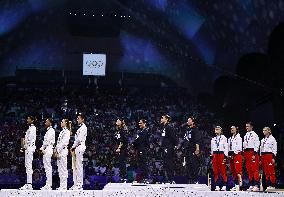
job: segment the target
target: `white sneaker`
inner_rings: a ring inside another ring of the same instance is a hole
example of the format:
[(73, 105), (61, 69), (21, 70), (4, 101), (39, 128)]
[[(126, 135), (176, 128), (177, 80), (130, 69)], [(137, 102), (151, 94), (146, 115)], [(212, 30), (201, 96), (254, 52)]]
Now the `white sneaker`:
[(240, 186), (239, 185), (235, 185), (234, 187), (229, 190), (231, 191), (240, 191)]
[(275, 188), (276, 187), (268, 186), (266, 190), (264, 191), (274, 190)]
[(236, 191), (240, 191), (240, 185), (236, 185), (236, 187), (235, 185)]
[(221, 189), (221, 191), (226, 191), (226, 186), (223, 186)]
[(65, 187), (58, 187), (60, 188), (56, 188), (56, 190), (67, 190), (67, 188)]
[(234, 185), (234, 187), (229, 190), (231, 191), (236, 191), (236, 187)]
[(47, 184), (48, 185), (46, 185), (43, 187), (39, 189), (43, 190), (52, 190), (51, 186)]
[(143, 181), (142, 179), (142, 184), (149, 184), (151, 183), (147, 180), (149, 179), (144, 179)]
[(220, 191), (220, 187), (218, 186), (216, 186), (215, 191)]
[(33, 188), (31, 184), (26, 184), (20, 188), (18, 189), (21, 190), (33, 190)]
[(71, 186), (73, 187), (68, 190), (82, 190), (84, 189), (80, 186), (73, 186), (75, 187)]
[(256, 186), (254, 186), (252, 190), (254, 192), (258, 192), (259, 190), (260, 189)]
[(248, 192), (249, 190), (249, 192), (253, 190), (253, 186), (250, 186), (247, 190)]
[(73, 190), (74, 187), (75, 189), (76, 185), (73, 185), (73, 186), (69, 188), (69, 190)]

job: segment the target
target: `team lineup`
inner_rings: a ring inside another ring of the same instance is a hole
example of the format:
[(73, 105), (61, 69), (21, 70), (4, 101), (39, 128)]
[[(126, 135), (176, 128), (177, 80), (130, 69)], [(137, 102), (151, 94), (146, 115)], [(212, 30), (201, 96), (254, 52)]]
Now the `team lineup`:
[[(61, 126), (62, 130), (59, 135), (56, 145), (54, 150), (55, 140), (55, 131), (52, 127), (52, 119), (47, 118), (45, 124), (47, 130), (44, 139), (43, 144), (40, 149), (43, 155), (43, 161), (44, 167), (46, 174), (46, 182), (45, 186), (40, 189), (45, 190), (51, 190), (52, 182), (52, 172), (51, 159), (54, 154), (57, 159), (57, 163), (60, 180), (60, 186), (57, 190), (67, 190), (67, 182), (68, 174), (67, 165), (68, 147), (70, 138), (71, 130), (71, 122), (67, 119), (63, 119), (61, 122)], [(77, 116), (77, 123), (79, 124), (79, 128), (75, 135), (75, 140), (70, 150), (72, 157), (73, 180), (74, 184), (69, 190), (82, 190), (83, 182), (83, 155), (85, 151), (86, 147), (85, 143), (87, 135), (87, 128), (84, 122), (85, 117), (82, 115)], [(20, 188), (22, 190), (27, 190), (32, 189), (32, 177), (33, 171), (32, 166), (33, 154), (36, 149), (35, 143), (36, 137), (36, 128), (33, 123), (35, 118), (31, 117), (28, 117), (27, 120), (29, 127), (26, 133), (23, 147), (25, 154), (25, 163), (27, 178), (27, 184)]]
[(266, 178), (266, 182), (268, 186), (267, 190), (271, 189), (275, 189), (276, 178), (275, 175), (275, 157), (277, 153), (277, 143), (275, 139), (272, 135), (270, 127), (264, 127), (263, 130), (264, 138), (260, 141), (258, 136), (253, 130), (253, 125), (251, 121), (246, 124), (246, 133), (243, 140), (238, 132), (238, 128), (236, 126), (232, 126), (231, 129), (232, 136), (228, 140), (222, 133), (222, 129), (219, 125), (215, 127), (215, 132), (216, 136), (211, 141), (211, 146), (212, 164), (214, 177), (214, 181), (216, 182), (220, 173), (222, 180), (218, 186), (218, 183), (215, 190), (219, 191), (221, 186), (221, 190), (225, 191), (226, 189), (227, 178), (226, 165), (227, 159), (230, 164), (230, 168), (233, 178), (235, 182), (235, 187), (232, 188), (233, 191), (239, 191), (243, 184), (242, 178), (242, 174), (243, 157), (249, 180), (249, 186), (248, 191), (259, 191), (260, 181), (260, 169), (259, 165), (261, 164), (264, 173)]
[[(243, 159), (245, 164), (245, 168), (247, 172), (249, 181), (249, 187), (246, 191), (259, 191), (261, 186), (260, 167), (261, 167), (265, 176), (268, 190), (275, 188), (276, 181), (275, 172), (275, 159), (277, 152), (277, 143), (269, 127), (263, 127), (263, 138), (260, 142), (259, 136), (253, 130), (253, 123), (248, 121), (245, 125), (246, 133), (243, 138), (239, 135), (238, 127), (231, 125), (231, 136), (227, 139), (223, 134), (221, 126), (215, 126), (215, 136), (211, 141), (211, 154), (213, 173), (212, 178), (216, 184), (216, 191), (224, 191), (228, 190), (226, 185), (228, 180), (226, 164), (229, 163), (231, 173), (234, 179), (235, 185), (231, 190), (236, 192), (242, 190), (243, 182)], [(45, 122), (46, 132), (43, 140), (42, 145), (38, 151), (43, 154), (43, 163), (46, 175), (46, 184), (40, 190), (52, 190), (52, 167), (51, 163), (52, 157), (57, 158), (57, 164), (60, 181), (60, 186), (56, 190), (67, 190), (67, 180), (68, 176), (67, 159), (69, 151), (72, 157), (73, 185), (69, 190), (83, 190), (83, 156), (86, 149), (87, 127), (85, 123), (86, 117), (82, 114), (77, 115), (77, 123), (79, 127), (75, 134), (75, 140), (68, 150), (71, 133), (72, 123), (67, 119), (63, 119), (60, 125), (62, 130), (60, 132), (56, 142), (52, 118), (47, 118)], [(174, 165), (172, 161), (175, 153), (175, 149), (184, 148), (186, 153), (183, 163), (186, 168), (186, 176), (189, 183), (198, 183), (198, 158), (201, 152), (201, 137), (194, 117), (189, 117), (184, 129), (184, 134), (182, 143), (177, 146), (177, 141), (175, 131), (173, 127), (170, 123), (172, 118), (168, 115), (162, 115), (160, 122), (162, 127), (161, 132), (163, 156), (163, 162), (164, 182), (169, 183), (175, 183), (173, 171)], [(36, 150), (36, 133), (37, 129), (34, 124), (35, 118), (28, 115), (27, 122), (29, 127), (26, 131), (21, 150), (25, 155), (25, 164), (27, 179), (25, 185), (20, 188), (22, 190), (32, 190), (33, 159), (33, 155)], [(139, 129), (136, 138), (132, 144), (138, 153), (138, 165), (141, 170), (142, 183), (147, 183), (148, 174), (147, 159), (147, 153), (148, 139), (150, 134), (146, 119), (140, 119), (138, 123)], [(126, 182), (127, 168), (126, 170), (127, 147), (127, 127), (125, 122), (122, 118), (118, 118), (116, 122), (116, 133), (114, 133), (116, 141), (116, 146), (115, 150), (119, 166), (121, 182)]]

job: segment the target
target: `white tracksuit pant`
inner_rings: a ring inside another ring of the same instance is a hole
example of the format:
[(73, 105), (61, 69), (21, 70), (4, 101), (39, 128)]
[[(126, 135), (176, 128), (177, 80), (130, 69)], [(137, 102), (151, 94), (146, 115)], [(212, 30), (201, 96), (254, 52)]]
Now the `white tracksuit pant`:
[[(80, 187), (84, 186), (83, 185), (83, 155), (85, 151), (86, 147), (87, 146), (80, 145), (75, 149), (76, 161), (76, 170), (73, 169), (73, 177), (74, 185), (76, 185)], [(73, 162), (72, 160), (72, 164), (73, 166)]]
[(65, 148), (59, 153), (59, 159), (57, 161), (58, 170), (60, 179), (60, 187), (67, 188), (67, 180), (68, 176), (67, 161), (68, 150), (69, 149)]
[(27, 178), (27, 183), (28, 183), (32, 184), (32, 180), (33, 170), (32, 165), (33, 159), (33, 155), (35, 150), (31, 149), (33, 150), (26, 149), (28, 150), (25, 150), (25, 163)]
[(47, 181), (46, 179), (46, 184), (50, 185), (51, 187), (52, 185), (52, 170), (51, 159), (53, 152), (53, 148), (52, 146), (48, 146), (44, 151), (43, 160), (43, 162), (45, 170)]

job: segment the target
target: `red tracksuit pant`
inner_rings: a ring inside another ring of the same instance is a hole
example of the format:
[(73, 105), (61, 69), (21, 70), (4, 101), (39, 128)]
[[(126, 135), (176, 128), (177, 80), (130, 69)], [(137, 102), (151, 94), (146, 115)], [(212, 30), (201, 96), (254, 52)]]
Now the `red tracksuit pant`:
[(269, 179), (273, 185), (274, 185), (276, 181), (275, 170), (275, 165), (272, 161), (273, 157), (273, 154), (271, 153), (262, 153), (261, 160), (262, 165), (264, 173), (266, 178), (266, 182), (268, 183)]
[(246, 149), (244, 153), (245, 164), (248, 174), (250, 183), (254, 177), (254, 180), (258, 182), (259, 180), (259, 155), (257, 154), (255, 154), (255, 158), (256, 159), (252, 160), (252, 156), (254, 155), (254, 151), (252, 150), (250, 150), (246, 151)]
[(227, 164), (223, 162), (223, 161), (225, 157), (223, 153), (213, 153), (212, 168), (213, 166), (214, 181), (216, 182), (218, 179), (219, 174), (221, 174), (221, 178), (222, 177), (224, 182), (227, 182), (226, 165)]
[(242, 175), (242, 156), (240, 152), (239, 154), (236, 154), (235, 156), (235, 154), (231, 156), (230, 161), (230, 167), (232, 174), (234, 180), (237, 180), (237, 176), (238, 174)]

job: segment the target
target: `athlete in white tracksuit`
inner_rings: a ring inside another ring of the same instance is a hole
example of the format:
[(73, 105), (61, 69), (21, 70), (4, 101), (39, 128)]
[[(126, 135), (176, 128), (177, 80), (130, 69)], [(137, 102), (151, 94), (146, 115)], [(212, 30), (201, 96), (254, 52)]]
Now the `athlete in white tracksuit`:
[(60, 133), (58, 138), (56, 147), (57, 159), (57, 163), (60, 180), (60, 188), (59, 186), (58, 190), (66, 190), (67, 188), (68, 169), (67, 168), (67, 159), (68, 151), (67, 147), (69, 143), (70, 138), (71, 122), (67, 119), (63, 119), (61, 122), (62, 131)]
[[(79, 114), (77, 118), (77, 121), (80, 127), (77, 131), (75, 135), (75, 140), (73, 145), (70, 151), (74, 153), (75, 150), (76, 161), (75, 166), (76, 170), (75, 171), (73, 167), (73, 177), (74, 185), (69, 189), (74, 190), (82, 190), (83, 182), (83, 155), (85, 151), (86, 147), (85, 143), (87, 135), (87, 128), (84, 122), (85, 117), (81, 114)], [(72, 163), (73, 165), (73, 160)]]
[(26, 132), (25, 137), (24, 149), (25, 153), (25, 163), (27, 178), (27, 182), (24, 186), (19, 189), (23, 190), (32, 190), (32, 177), (33, 171), (32, 167), (33, 155), (35, 151), (36, 147), (35, 145), (36, 137), (36, 128), (33, 123), (34, 122), (34, 118), (31, 116), (30, 115), (27, 119), (27, 123), (29, 126), (29, 127)]
[(39, 149), (42, 151), (43, 155), (43, 162), (45, 170), (46, 176), (46, 185), (40, 189), (45, 190), (51, 190), (52, 182), (52, 170), (51, 159), (55, 142), (55, 131), (52, 127), (52, 119), (48, 118), (45, 122), (45, 126), (47, 127), (47, 131), (44, 137), (44, 140), (41, 148)]

